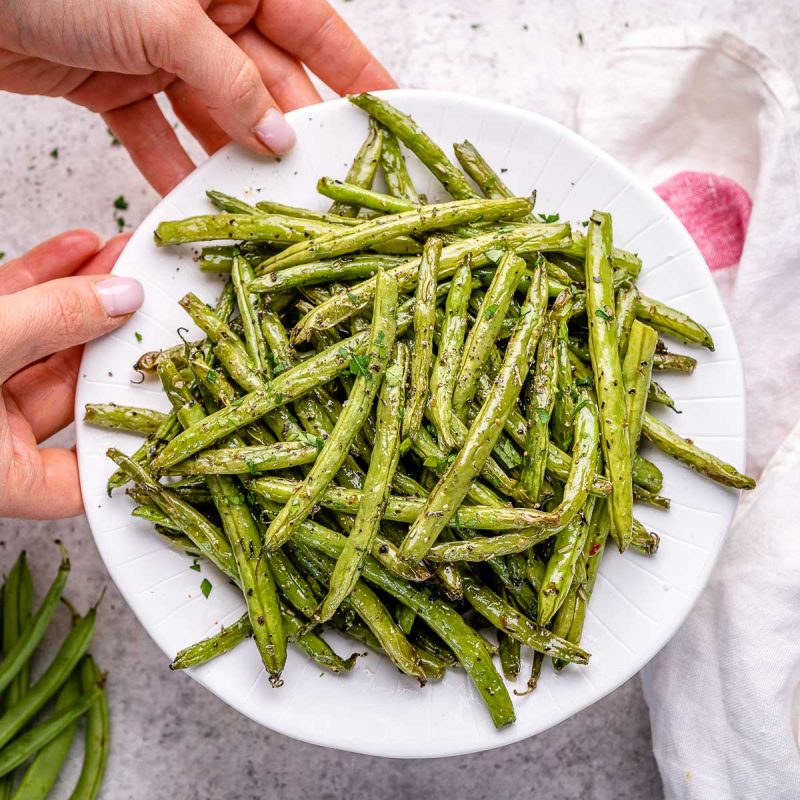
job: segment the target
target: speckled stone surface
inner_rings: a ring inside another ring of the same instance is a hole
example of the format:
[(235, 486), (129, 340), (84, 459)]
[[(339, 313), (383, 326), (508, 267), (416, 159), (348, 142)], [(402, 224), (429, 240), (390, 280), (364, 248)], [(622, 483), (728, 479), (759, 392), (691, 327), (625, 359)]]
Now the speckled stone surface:
[[(401, 762), (352, 755), (295, 742), (250, 723), (184, 676), (170, 673), (164, 659), (110, 583), (83, 518), (56, 523), (0, 520), (0, 564), (4, 572), (23, 546), (43, 576), (53, 571), (58, 557), (50, 540), (59, 536), (68, 544), (74, 565), (68, 596), (84, 609), (107, 587), (93, 650), (100, 664), (111, 673), (109, 685), (113, 730), (112, 753), (103, 797), (115, 800), (294, 798), (406, 799), (443, 796), (466, 798), (590, 798), (619, 800), (662, 797), (661, 784), (651, 751), (647, 711), (636, 679), (560, 726), (531, 740), (488, 753), (436, 761)], [(731, 30), (772, 55), (796, 78), (800, 78), (800, 55), (785, 25), (796, 16), (795, 0), (758, 4), (753, 0), (711, 3), (614, 1), (601, 3), (455, 0), (374, 2), (353, 0), (335, 4), (396, 76), (401, 85), (463, 91), (531, 108), (571, 125), (584, 71), (600, 66), (603, 56), (627, 30), (648, 26), (683, 24)], [(59, 101), (0, 95), (0, 249), (10, 257), (63, 229), (85, 225), (111, 236), (116, 230), (114, 199), (123, 194), (131, 206), (123, 213), (126, 228), (134, 227), (157, 200), (119, 147), (113, 147), (103, 124), (87, 112)], [(75, 758), (58, 795), (66, 798), (77, 767)], [(70, 442), (69, 430), (58, 438)]]

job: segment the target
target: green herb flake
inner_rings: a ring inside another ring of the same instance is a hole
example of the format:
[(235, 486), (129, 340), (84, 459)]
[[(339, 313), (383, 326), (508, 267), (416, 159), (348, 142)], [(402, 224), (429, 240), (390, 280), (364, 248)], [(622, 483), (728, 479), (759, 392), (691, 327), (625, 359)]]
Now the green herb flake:
[(206, 578), (204, 578), (200, 585), (201, 592), (205, 598), (208, 598), (210, 594), (213, 587), (212, 583)]
[(486, 308), (485, 313), (485, 318), (490, 319), (495, 315), (498, 310), (499, 306), (495, 304), (491, 304)]
[(578, 32), (577, 34), (577, 38), (580, 46), (584, 46), (584, 36), (582, 32)]
[(110, 128), (107, 128), (107, 132), (111, 140), (111, 146), (120, 146), (120, 141), (115, 135)]
[(575, 385), (579, 387), (586, 387), (591, 386), (593, 383), (592, 377), (585, 377), (579, 378), (575, 381)]
[(309, 446), (317, 447), (318, 452), (322, 450), (325, 443), (323, 439), (318, 436), (302, 431), (298, 436), (298, 441)]
[(356, 305), (360, 305), (361, 301), (359, 297), (355, 294), (351, 292), (347, 292), (347, 298), (352, 304)]
[(129, 204), (122, 194), (115, 199), (113, 204), (115, 209), (120, 210), (126, 210), (129, 208)]
[(4, 259), (6, 254), (4, 251), (0, 251), (0, 260)]
[(215, 384), (217, 380), (217, 373), (214, 369), (209, 369), (206, 376), (206, 379), (209, 384)]
[(545, 223), (555, 223), (560, 220), (560, 216), (557, 212), (556, 214), (539, 214), (541, 220)]
[(371, 374), (369, 370), (369, 356), (352, 353), (349, 364), (349, 370), (352, 375), (370, 378)]
[(444, 457), (429, 456), (423, 461), (423, 466), (431, 468), (437, 471), (443, 471), (455, 460), (455, 455), (452, 454)]
[(251, 475), (258, 475), (258, 467), (257, 463), (249, 459), (246, 463), (248, 471)]
[(536, 414), (538, 419), (540, 423), (545, 424), (549, 423), (550, 416), (550, 412), (545, 408), (538, 407), (536, 410)]
[(595, 315), (606, 321), (612, 321), (614, 316), (610, 314), (604, 309), (600, 308), (595, 310)]
[(197, 558), (193, 558), (193, 562), (189, 568), (193, 570), (198, 572), (202, 571), (200, 566), (199, 561)]
[(57, 160), (59, 157), (59, 150), (57, 147), (52, 150), (49, 152), (50, 157)]
[(126, 222), (125, 223), (125, 218), (121, 216), (116, 216), (114, 217), (116, 224), (117, 222), (118, 231), (121, 231), (120, 232), (124, 229)]
[(143, 341), (143, 337), (141, 333), (137, 331), (134, 334), (135, 337), (138, 343)]
[(381, 345), (385, 338), (385, 332), (384, 330), (380, 330), (376, 336), (375, 340), (375, 344), (377, 345)]

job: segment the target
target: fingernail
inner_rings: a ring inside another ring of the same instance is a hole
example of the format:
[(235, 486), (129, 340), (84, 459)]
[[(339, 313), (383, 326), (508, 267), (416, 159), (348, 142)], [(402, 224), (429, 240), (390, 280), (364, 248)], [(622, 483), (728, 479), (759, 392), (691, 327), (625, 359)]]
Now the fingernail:
[(142, 286), (136, 279), (124, 277), (113, 277), (94, 284), (94, 288), (104, 310), (108, 316), (114, 317), (126, 315), (134, 312), (141, 306), (144, 300), (144, 291)]
[(255, 136), (275, 154), (281, 155), (289, 151), (295, 143), (296, 139), (295, 133), (282, 114), (278, 109), (273, 107), (268, 110), (254, 129)]

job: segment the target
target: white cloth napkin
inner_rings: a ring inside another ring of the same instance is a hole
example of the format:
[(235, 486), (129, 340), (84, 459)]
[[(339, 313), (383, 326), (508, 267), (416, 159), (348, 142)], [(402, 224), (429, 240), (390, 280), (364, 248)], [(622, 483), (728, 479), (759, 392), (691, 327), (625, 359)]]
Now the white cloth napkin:
[(628, 36), (584, 94), (578, 113), (579, 131), (654, 185), (681, 171), (711, 172), (738, 181), (754, 201), (740, 264), (713, 271), (735, 329), (745, 371), (748, 425), (748, 470), (759, 479), (758, 489), (742, 500), (732, 531), (700, 601), (676, 636), (641, 674), (651, 715), (654, 752), (660, 768), (667, 798), (778, 800), (800, 799), (800, 401), (800, 97), (792, 79), (767, 57), (730, 34), (678, 29), (657, 29)]

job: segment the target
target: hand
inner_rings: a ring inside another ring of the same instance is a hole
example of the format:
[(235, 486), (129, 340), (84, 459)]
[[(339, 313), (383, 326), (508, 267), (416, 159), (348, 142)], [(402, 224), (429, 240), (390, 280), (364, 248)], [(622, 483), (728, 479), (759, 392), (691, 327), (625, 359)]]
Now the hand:
[(0, 6), (0, 88), (24, 94), (59, 96), (98, 112), (125, 147), (146, 179), (163, 195), (195, 168), (157, 104), (154, 95), (165, 90), (177, 115), (210, 154), (231, 138), (263, 154), (282, 154), (292, 147), (295, 135), (280, 112), (321, 101), (302, 64), (339, 94), (394, 87), (394, 81), (325, 0), (58, 0), (5, 0)]
[(84, 343), (119, 327), (143, 302), (143, 289), (136, 279), (107, 276), (129, 236), (118, 236), (101, 249), (98, 237), (89, 231), (75, 230), (52, 238), (25, 255), (0, 267), (0, 464), (0, 516), (46, 519), (73, 516), (83, 512), (76, 457), (72, 449), (38, 448), (38, 444), (72, 422), (76, 381)]

